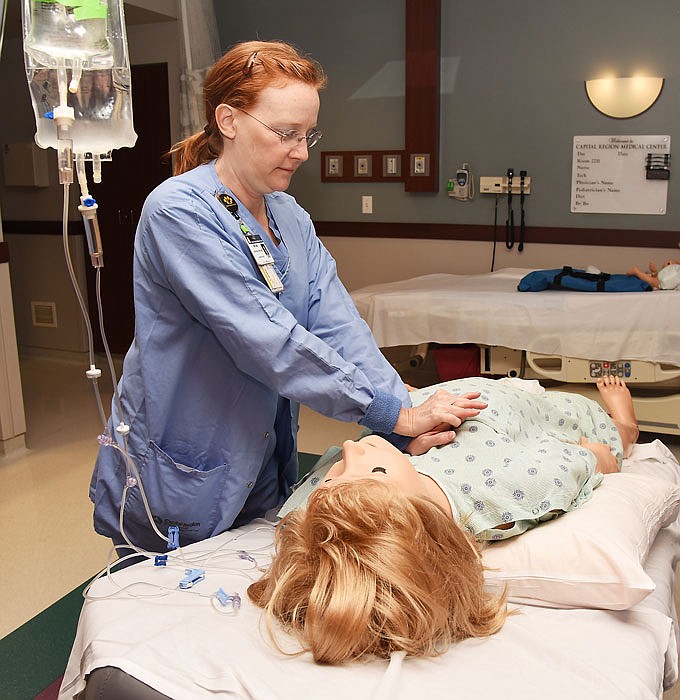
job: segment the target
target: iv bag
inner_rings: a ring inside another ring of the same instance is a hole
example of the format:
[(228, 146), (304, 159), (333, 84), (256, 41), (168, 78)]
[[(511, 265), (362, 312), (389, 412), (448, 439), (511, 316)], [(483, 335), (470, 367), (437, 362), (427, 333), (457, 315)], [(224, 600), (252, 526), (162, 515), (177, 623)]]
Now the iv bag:
[(57, 128), (51, 117), (56, 107), (73, 107), (75, 120), (70, 131), (73, 154), (106, 158), (112, 149), (134, 146), (137, 137), (133, 129), (130, 71), (124, 28), (122, 0), (22, 0), (25, 66), (37, 129), (35, 140), (41, 148), (57, 148)]
[(44, 66), (58, 67), (59, 59), (79, 60), (88, 65), (92, 62), (96, 62), (103, 67), (112, 66), (112, 48), (106, 36), (106, 21), (107, 7), (98, 1), (85, 3), (74, 1), (61, 2), (46, 0), (39, 1), (31, 0), (29, 6), (31, 11), (24, 42), (25, 49), (36, 61)]

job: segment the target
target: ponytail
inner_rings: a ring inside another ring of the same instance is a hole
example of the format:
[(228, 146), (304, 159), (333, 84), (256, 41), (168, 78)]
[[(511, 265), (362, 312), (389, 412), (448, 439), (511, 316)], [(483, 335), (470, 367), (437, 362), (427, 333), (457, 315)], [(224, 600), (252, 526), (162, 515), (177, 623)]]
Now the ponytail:
[(218, 146), (219, 136), (215, 137), (210, 126), (174, 144), (166, 155), (173, 158), (173, 175), (179, 175), (218, 157), (221, 152), (221, 143)]

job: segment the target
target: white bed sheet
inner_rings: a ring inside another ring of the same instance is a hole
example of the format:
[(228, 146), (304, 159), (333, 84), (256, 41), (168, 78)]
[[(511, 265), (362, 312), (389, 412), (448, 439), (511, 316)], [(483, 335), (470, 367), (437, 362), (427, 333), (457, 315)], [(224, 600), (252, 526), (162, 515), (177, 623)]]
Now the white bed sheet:
[(447, 344), (472, 343), (501, 346), (553, 355), (582, 358), (605, 360), (634, 359), (680, 364), (680, 290), (637, 293), (594, 293), (551, 291), (532, 293), (516, 291), (518, 282), (530, 269), (506, 268), (495, 272), (475, 275), (432, 274), (397, 282), (370, 286), (354, 291), (351, 295), (359, 312), (370, 327), (379, 346), (384, 347), (432, 342)]
[[(655, 592), (629, 611), (561, 610), (521, 605), (499, 633), (485, 640), (466, 640), (436, 659), (380, 660), (333, 667), (315, 665), (308, 654), (288, 658), (274, 651), (262, 626), (259, 610), (248, 601), (245, 591), (248, 580), (232, 572), (216, 572), (207, 566), (205, 579), (194, 590), (208, 594), (220, 588), (240, 592), (244, 604), (238, 613), (229, 617), (214, 611), (209, 600), (180, 590), (150, 599), (128, 597), (104, 578), (92, 588), (93, 595), (114, 597), (85, 603), (59, 697), (65, 700), (84, 690), (87, 674), (100, 667), (114, 666), (172, 698), (241, 698), (253, 700), (296, 700), (309, 697), (331, 697), (335, 700), (410, 700), (424, 697), (501, 698), (505, 700), (562, 699), (643, 700), (657, 698), (678, 679), (678, 651), (673, 598), (673, 570), (680, 551), (680, 527), (676, 523), (661, 531), (654, 544), (645, 568), (657, 584)], [(657, 441), (647, 446), (637, 446), (624, 469), (678, 480), (677, 464), (663, 444)], [(254, 552), (271, 541), (272, 526), (260, 521), (187, 548), (186, 552), (213, 552), (237, 533), (246, 533), (230, 547)], [(118, 587), (141, 581), (175, 586), (184, 572), (143, 562), (115, 575)], [(139, 587), (131, 590), (139, 596), (157, 591)], [(266, 564), (266, 555), (255, 553), (258, 563)], [(246, 567), (249, 562), (233, 559)]]

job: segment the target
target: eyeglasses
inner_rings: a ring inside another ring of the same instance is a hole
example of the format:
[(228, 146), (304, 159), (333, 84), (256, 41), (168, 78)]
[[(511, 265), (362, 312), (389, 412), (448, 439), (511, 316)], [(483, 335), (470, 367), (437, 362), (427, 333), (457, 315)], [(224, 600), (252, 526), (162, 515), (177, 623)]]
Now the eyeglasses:
[(294, 130), (280, 131), (271, 127), (253, 115), (239, 107), (239, 110), (256, 121), (281, 138), (281, 144), (286, 147), (292, 148), (305, 141), (308, 149), (310, 149), (320, 141), (323, 135), (321, 131), (313, 130), (305, 135), (301, 135), (298, 131)]

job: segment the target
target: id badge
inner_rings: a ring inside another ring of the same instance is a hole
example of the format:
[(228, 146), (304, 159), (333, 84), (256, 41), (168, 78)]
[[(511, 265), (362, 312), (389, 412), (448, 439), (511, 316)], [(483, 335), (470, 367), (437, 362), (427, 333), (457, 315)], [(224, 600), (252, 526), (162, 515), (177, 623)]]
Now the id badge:
[(274, 260), (266, 245), (259, 234), (254, 234), (250, 232), (245, 235), (247, 244), (251, 254), (257, 265), (265, 281), (272, 292), (278, 294), (284, 290), (284, 286), (277, 274), (274, 263)]
[(272, 265), (274, 264), (274, 260), (262, 238), (257, 234), (250, 233), (246, 236), (247, 244), (253, 258), (258, 266)]

